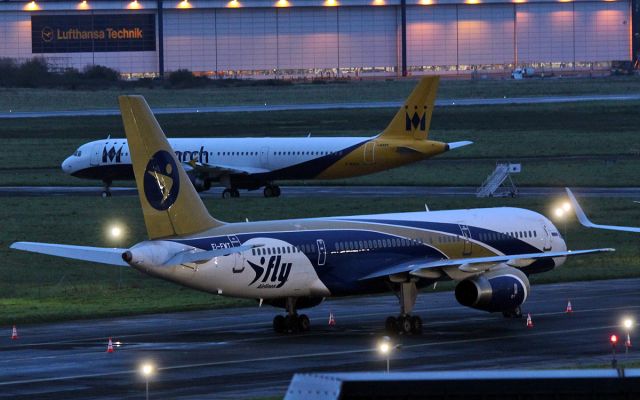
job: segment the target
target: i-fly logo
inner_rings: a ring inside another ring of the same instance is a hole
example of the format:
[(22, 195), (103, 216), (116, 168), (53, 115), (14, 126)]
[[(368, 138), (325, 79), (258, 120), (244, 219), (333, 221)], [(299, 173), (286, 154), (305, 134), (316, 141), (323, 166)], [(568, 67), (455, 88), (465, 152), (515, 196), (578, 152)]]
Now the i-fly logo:
[(257, 282), (261, 279), (261, 283), (256, 288), (281, 288), (287, 281), (291, 271), (292, 263), (282, 263), (282, 255), (274, 255), (269, 257), (268, 264), (265, 257), (261, 257), (259, 265), (247, 260), (249, 266), (255, 271), (255, 278), (247, 285), (250, 286)]
[(405, 127), (406, 131), (411, 131), (417, 129), (421, 131), (426, 131), (426, 114), (427, 106), (423, 106), (422, 114), (418, 114), (418, 106), (414, 106), (414, 112), (412, 116), (410, 116), (409, 108), (406, 104), (405, 109)]

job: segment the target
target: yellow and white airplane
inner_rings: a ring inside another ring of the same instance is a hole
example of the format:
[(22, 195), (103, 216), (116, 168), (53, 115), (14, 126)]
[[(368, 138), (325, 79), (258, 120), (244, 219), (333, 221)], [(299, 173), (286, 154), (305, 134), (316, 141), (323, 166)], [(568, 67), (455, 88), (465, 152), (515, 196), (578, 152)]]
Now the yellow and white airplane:
[(577, 200), (569, 188), (565, 188), (573, 208), (580, 223), (584, 226), (588, 228), (594, 228), (599, 229), (620, 231), (629, 232), (640, 232), (640, 227), (621, 226), (609, 225), (596, 224), (590, 221), (583, 210), (579, 204)]
[[(469, 141), (449, 143), (427, 140), (439, 79), (438, 77), (425, 77), (420, 82), (383, 132), (373, 137), (231, 138), (196, 138), (168, 139), (178, 160), (183, 164), (197, 191), (207, 191), (213, 183), (219, 183), (226, 188), (223, 193), (224, 198), (240, 196), (238, 189), (254, 190), (264, 187), (264, 197), (278, 197), (281, 189), (273, 182), (285, 180), (336, 179), (365, 175), (413, 163), (473, 143)], [(81, 178), (102, 180), (105, 185), (103, 196), (110, 196), (109, 188), (114, 180), (133, 180), (134, 176), (127, 140), (110, 138), (84, 144), (62, 163), (62, 168), (65, 173)]]
[(412, 314), (419, 288), (441, 281), (452, 280), (457, 282), (455, 296), (462, 305), (491, 312), (501, 312), (508, 317), (518, 317), (530, 291), (528, 275), (551, 270), (563, 264), (567, 256), (612, 251), (607, 249), (569, 251), (557, 228), (545, 217), (529, 210), (514, 208), (497, 208), (399, 213), (237, 223), (223, 223), (210, 215), (144, 99), (139, 96), (122, 96), (119, 100), (145, 223), (149, 239), (128, 248), (106, 248), (27, 242), (15, 242), (10, 248), (118, 266), (130, 266), (147, 274), (192, 288), (219, 295), (254, 299), (287, 309), (287, 314), (274, 317), (273, 326), (278, 333), (309, 330), (309, 318), (297, 310), (316, 305), (328, 296), (345, 296), (393, 291), (399, 295), (400, 316), (388, 316), (385, 325), (387, 330), (408, 334), (422, 332), (422, 319)]

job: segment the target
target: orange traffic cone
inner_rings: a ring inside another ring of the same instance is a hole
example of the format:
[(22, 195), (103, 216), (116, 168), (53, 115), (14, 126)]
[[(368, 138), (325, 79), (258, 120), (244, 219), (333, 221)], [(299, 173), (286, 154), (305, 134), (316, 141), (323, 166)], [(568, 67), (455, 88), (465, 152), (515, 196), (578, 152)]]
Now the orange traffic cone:
[(632, 346), (630, 338), (630, 334), (628, 333), (627, 332), (627, 337), (625, 343), (625, 347), (628, 348), (632, 347)]
[(107, 353), (113, 353), (114, 351), (114, 349), (112, 339), (113, 338), (109, 337), (108, 342)]
[(564, 312), (568, 313), (572, 313), (572, 305), (570, 301), (569, 300), (566, 308), (566, 311)]
[(12, 330), (12, 334), (11, 338), (12, 340), (16, 340), (18, 339), (18, 335), (16, 326), (14, 324)]
[(534, 325), (533, 324), (532, 319), (530, 313), (528, 313), (526, 322), (526, 326), (529, 328), (533, 328)]
[(336, 325), (336, 322), (334, 316), (332, 312), (330, 312), (329, 316), (328, 325), (332, 327)]

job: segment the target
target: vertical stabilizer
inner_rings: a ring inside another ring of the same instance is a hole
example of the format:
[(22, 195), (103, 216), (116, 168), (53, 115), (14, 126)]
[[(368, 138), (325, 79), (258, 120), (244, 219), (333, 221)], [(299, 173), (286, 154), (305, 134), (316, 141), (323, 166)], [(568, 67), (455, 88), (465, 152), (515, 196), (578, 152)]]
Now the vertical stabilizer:
[(423, 77), (419, 83), (396, 114), (391, 122), (379, 137), (386, 139), (406, 139), (425, 140), (427, 139), (439, 81), (439, 76)]
[(211, 217), (169, 144), (162, 130), (145, 100), (142, 96), (119, 96), (119, 103), (128, 143), (137, 187), (149, 238), (151, 239), (192, 234), (222, 225), (222, 223)]

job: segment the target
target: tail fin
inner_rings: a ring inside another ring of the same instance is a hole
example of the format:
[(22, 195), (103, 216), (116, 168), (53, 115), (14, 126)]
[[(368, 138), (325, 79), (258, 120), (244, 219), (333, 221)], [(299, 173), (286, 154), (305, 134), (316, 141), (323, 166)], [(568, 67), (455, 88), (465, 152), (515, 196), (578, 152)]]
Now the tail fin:
[(427, 139), (439, 81), (439, 76), (423, 77), (411, 94), (396, 114), (391, 122), (383, 132), (379, 136), (380, 138), (391, 139), (408, 139), (425, 140)]
[(223, 225), (223, 223), (211, 217), (169, 144), (162, 130), (145, 100), (142, 96), (119, 96), (119, 103), (132, 161), (137, 187), (149, 238), (154, 239), (166, 237), (192, 234)]

